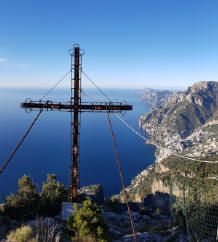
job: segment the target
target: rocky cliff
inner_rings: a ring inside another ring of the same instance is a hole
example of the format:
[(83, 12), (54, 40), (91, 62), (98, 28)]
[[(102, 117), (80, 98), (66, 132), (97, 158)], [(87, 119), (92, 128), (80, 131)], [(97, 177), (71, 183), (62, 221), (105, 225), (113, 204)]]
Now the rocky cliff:
[(149, 139), (149, 143), (155, 144), (157, 148), (156, 156), (157, 158), (156, 162), (158, 162), (174, 153), (182, 153), (192, 157), (197, 156), (206, 156), (214, 154), (218, 154), (218, 139), (217, 135), (218, 129), (218, 82), (214, 82), (199, 82), (190, 87), (184, 92), (173, 93), (165, 98), (160, 105), (146, 114), (142, 115), (139, 120), (139, 126), (143, 129), (150, 135)]
[[(198, 82), (183, 92), (172, 93), (161, 100), (161, 105), (154, 107), (158, 103), (155, 101), (152, 109), (148, 113), (141, 116), (139, 120), (140, 127), (146, 131), (150, 136), (148, 142), (157, 146), (156, 155), (156, 164), (147, 168), (132, 180), (131, 185), (127, 187), (128, 196), (130, 201), (138, 203), (143, 203), (146, 197), (150, 194), (154, 194), (158, 192), (165, 194), (170, 194), (170, 180), (174, 178), (173, 195), (177, 197), (182, 196), (181, 182), (177, 177), (184, 176), (190, 179), (190, 183), (197, 180), (207, 179), (209, 181), (218, 181), (218, 164), (208, 164), (185, 159), (173, 154), (189, 156), (198, 160), (204, 159), (212, 161), (218, 160), (218, 139), (217, 135), (218, 131), (218, 82)], [(112, 197), (114, 199), (118, 199), (124, 203), (123, 191), (121, 193)]]

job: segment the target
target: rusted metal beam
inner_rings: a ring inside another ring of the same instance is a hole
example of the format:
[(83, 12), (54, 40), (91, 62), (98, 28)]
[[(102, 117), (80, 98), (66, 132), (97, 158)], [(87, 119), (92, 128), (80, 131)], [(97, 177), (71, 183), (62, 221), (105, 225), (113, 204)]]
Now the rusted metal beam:
[[(80, 95), (80, 49), (77, 45), (74, 49), (74, 99), (73, 97), (74, 103), (74, 109), (73, 130), (73, 147), (71, 156), (72, 156), (73, 165), (71, 168), (71, 173), (72, 193), (72, 202), (77, 202), (77, 192), (79, 184), (79, 175), (78, 177), (79, 169), (79, 119), (79, 106), (81, 102)], [(72, 106), (72, 99), (71, 97), (71, 102), (70, 106)], [(72, 86), (71, 89), (72, 91)], [(72, 131), (71, 134), (72, 136)], [(71, 164), (72, 166), (72, 161)]]
[(70, 104), (54, 103), (48, 103), (46, 104), (38, 102), (28, 102), (26, 103), (21, 103), (21, 107), (23, 108), (27, 108), (34, 109), (34, 108), (38, 109), (43, 108), (43, 109), (56, 110), (73, 110), (71, 111), (77, 110), (81, 111), (90, 110), (94, 110), (92, 111), (99, 110), (106, 111), (106, 107), (108, 111), (119, 111), (124, 110), (122, 111), (128, 110), (132, 110), (132, 106), (131, 105), (127, 105), (110, 103), (105, 103), (108, 105), (104, 106), (106, 105), (103, 103), (96, 104), (98, 103), (82, 104), (78, 105), (74, 104)]

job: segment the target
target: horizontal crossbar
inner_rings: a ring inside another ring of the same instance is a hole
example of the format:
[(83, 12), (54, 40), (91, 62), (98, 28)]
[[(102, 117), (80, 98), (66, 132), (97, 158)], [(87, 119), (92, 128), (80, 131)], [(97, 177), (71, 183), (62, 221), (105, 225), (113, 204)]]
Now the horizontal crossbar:
[(21, 103), (21, 107), (23, 108), (32, 109), (38, 109), (57, 110), (62, 110), (73, 111), (75, 110), (83, 112), (87, 110), (88, 111), (105, 111), (107, 110), (111, 112), (112, 111), (125, 111), (132, 110), (132, 106), (131, 105), (127, 105), (120, 103), (115, 103), (111, 102), (107, 103), (86, 103), (77, 105), (68, 103), (69, 104), (58, 103), (46, 102), (48, 103), (34, 102), (24, 102), (26, 103)]

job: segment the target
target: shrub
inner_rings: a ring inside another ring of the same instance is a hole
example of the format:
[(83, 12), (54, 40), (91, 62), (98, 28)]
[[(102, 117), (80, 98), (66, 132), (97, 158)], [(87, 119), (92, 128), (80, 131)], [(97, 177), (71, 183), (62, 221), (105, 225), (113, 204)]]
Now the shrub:
[(53, 216), (61, 212), (61, 204), (63, 201), (65, 197), (65, 194), (64, 185), (59, 182), (56, 181), (57, 177), (55, 174), (48, 174), (46, 183), (43, 182), (41, 195), (40, 202), (40, 209), (42, 214), (45, 215), (49, 216)]
[[(61, 205), (62, 201), (66, 198), (66, 193), (64, 189), (64, 185), (56, 181), (56, 174), (48, 174), (46, 183), (43, 182), (41, 195), (38, 192), (36, 186), (32, 181), (30, 177), (25, 175), (18, 180), (19, 189), (16, 196), (14, 193), (7, 197), (6, 196), (6, 200), (3, 213), (11, 218), (22, 220), (30, 219), (34, 218), (40, 214), (47, 216), (54, 216), (61, 212)], [(2, 210), (0, 206), (0, 215)]]
[(61, 237), (62, 233), (61, 229), (58, 224), (51, 224), (48, 220), (41, 218), (37, 219), (35, 224), (32, 228), (28, 226), (24, 226), (20, 228), (16, 229), (16, 231), (11, 231), (7, 236), (7, 241), (12, 242), (59, 242)]
[(0, 216), (4, 214), (5, 210), (5, 205), (6, 204), (2, 203), (0, 205)]
[(158, 208), (157, 207), (155, 214), (156, 212), (157, 217), (158, 216), (162, 213), (160, 209)]
[(105, 198), (104, 201), (104, 208), (109, 211), (111, 211), (115, 213), (118, 213), (120, 211), (119, 206), (119, 201), (116, 199), (113, 200), (109, 198), (110, 199)]
[(83, 206), (79, 209), (77, 204), (74, 205), (74, 212), (67, 220), (67, 229), (71, 236), (76, 235), (80, 238), (88, 237), (93, 236), (96, 240), (100, 240), (104, 241), (107, 228), (107, 227), (102, 217), (101, 211), (99, 207), (95, 204), (90, 201), (91, 200), (87, 200), (83, 202)]
[(146, 222), (142, 224), (139, 224), (141, 225), (137, 228), (137, 232), (144, 233), (142, 232), (153, 233), (157, 233), (165, 231), (169, 228), (164, 224), (160, 222), (155, 224), (150, 221), (149, 221), (147, 222)]
[(35, 184), (33, 184), (31, 178), (28, 176), (24, 175), (23, 177), (18, 180), (19, 189), (17, 195), (13, 194), (12, 194), (6, 198), (5, 209), (5, 213), (10, 217), (20, 219), (26, 219), (35, 217), (36, 213), (37, 213), (39, 200), (39, 195)]
[(151, 217), (152, 215), (152, 209), (149, 207), (144, 207), (140, 209), (139, 213), (142, 215), (146, 215)]
[(27, 226), (23, 226), (23, 227), (16, 229), (16, 231), (11, 231), (7, 236), (7, 240), (9, 241), (26, 242), (32, 238), (33, 234), (31, 227)]

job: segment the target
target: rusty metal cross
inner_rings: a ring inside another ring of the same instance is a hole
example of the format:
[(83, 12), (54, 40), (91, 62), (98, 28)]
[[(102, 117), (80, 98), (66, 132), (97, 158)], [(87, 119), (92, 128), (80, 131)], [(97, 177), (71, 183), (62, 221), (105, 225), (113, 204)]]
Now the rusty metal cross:
[(69, 196), (72, 202), (77, 202), (77, 193), (79, 186), (79, 135), (80, 117), (79, 113), (84, 112), (107, 112), (120, 112), (130, 110), (132, 110), (132, 106), (120, 103), (114, 102), (93, 102), (89, 103), (85, 102), (82, 102), (81, 95), (82, 91), (81, 86), (82, 58), (82, 51), (79, 46), (80, 45), (75, 45), (73, 49), (70, 49), (71, 63), (71, 97), (69, 103), (55, 103), (48, 101), (43, 102), (41, 100), (37, 102), (33, 101), (28, 101), (21, 103), (21, 107), (24, 108), (44, 110), (50, 111), (55, 110), (64, 110), (70, 112), (71, 116), (70, 127), (71, 127), (70, 134), (71, 138), (70, 151), (70, 196)]

